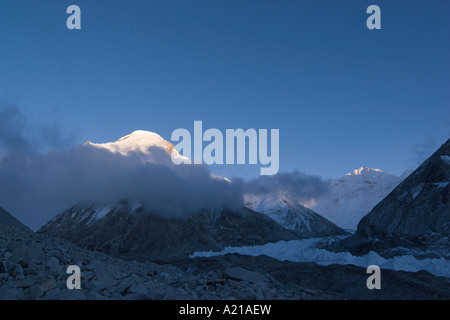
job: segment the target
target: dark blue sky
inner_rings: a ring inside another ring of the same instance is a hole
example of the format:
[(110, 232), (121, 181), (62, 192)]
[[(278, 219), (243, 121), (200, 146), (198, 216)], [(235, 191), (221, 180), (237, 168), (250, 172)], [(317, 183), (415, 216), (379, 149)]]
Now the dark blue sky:
[[(0, 102), (17, 104), (32, 123), (56, 122), (67, 132), (76, 134), (76, 143), (113, 141), (137, 129), (157, 132), (169, 141), (173, 129), (181, 128), (193, 129), (193, 120), (202, 120), (205, 128), (280, 128), (280, 171), (296, 170), (325, 177), (338, 177), (360, 166), (374, 167), (399, 175), (404, 169), (413, 168), (450, 136), (450, 50), (449, 1), (265, 1), (261, 0), (153, 1), (16, 0), (0, 2)], [(80, 5), (82, 12), (82, 31), (69, 31), (66, 27), (66, 8), (72, 4)], [(368, 30), (366, 8), (373, 3), (381, 7), (382, 30)], [(259, 166), (231, 168), (216, 168), (215, 172), (227, 176), (234, 174), (249, 176), (259, 173)]]

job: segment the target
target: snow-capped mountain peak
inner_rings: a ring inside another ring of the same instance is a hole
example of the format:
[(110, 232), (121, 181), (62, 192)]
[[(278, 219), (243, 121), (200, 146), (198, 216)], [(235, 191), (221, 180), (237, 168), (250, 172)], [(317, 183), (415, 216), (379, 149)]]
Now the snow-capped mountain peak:
[(147, 155), (151, 153), (151, 148), (156, 147), (162, 148), (175, 157), (187, 160), (187, 158), (179, 154), (174, 148), (173, 144), (165, 140), (158, 134), (153, 132), (142, 130), (137, 130), (123, 137), (114, 142), (102, 143), (93, 143), (89, 141), (85, 144), (95, 147), (105, 149), (113, 153), (118, 153), (125, 156), (129, 155), (132, 153), (141, 153)]
[(130, 134), (123, 137), (114, 142), (102, 143), (93, 143), (88, 141), (86, 144), (88, 144), (92, 146), (106, 149), (114, 153), (119, 153), (123, 155), (127, 155), (132, 152), (139, 152), (147, 154), (149, 153), (149, 148), (154, 147), (158, 147), (163, 148), (170, 153), (173, 149), (173, 145), (165, 140), (159, 135), (153, 132), (141, 130), (136, 130)]
[(346, 174), (348, 176), (354, 176), (380, 173), (383, 173), (383, 171), (379, 169), (373, 168), (363, 167), (359, 167), (361, 168), (356, 169), (351, 172)]
[(406, 171), (401, 176), (397, 176), (384, 172), (379, 169), (374, 169), (366, 167), (360, 167), (340, 178), (327, 180), (328, 192), (325, 194), (314, 199), (315, 201), (311, 204), (305, 204), (306, 207), (312, 209), (339, 226), (345, 229), (356, 229), (357, 224), (364, 215), (372, 210), (373, 207), (393, 190), (410, 172)]

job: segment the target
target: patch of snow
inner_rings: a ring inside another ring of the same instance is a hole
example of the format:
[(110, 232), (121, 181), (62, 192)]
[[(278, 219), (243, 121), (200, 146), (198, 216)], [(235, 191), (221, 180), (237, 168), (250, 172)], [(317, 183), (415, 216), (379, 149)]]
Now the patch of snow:
[(446, 182), (440, 182), (434, 183), (432, 184), (436, 185), (436, 188), (435, 186), (434, 191), (437, 191), (446, 187), (449, 183), (448, 181)]
[(449, 165), (450, 165), (450, 156), (444, 155), (442, 155), (441, 158), (445, 162)]
[(291, 230), (295, 230), (301, 226), (305, 227), (311, 231), (310, 220), (314, 214), (311, 210), (299, 204), (293, 204), (282, 196), (275, 195), (264, 196), (249, 194), (244, 195), (245, 206), (250, 209), (264, 214), (285, 228)]
[[(112, 208), (110, 207), (105, 207), (107, 206), (103, 207), (93, 208), (86, 211), (89, 212), (88, 218), (83, 222), (87, 224), (88, 226), (96, 221), (101, 219), (111, 212)], [(78, 221), (82, 220), (85, 215), (86, 214), (79, 214)]]
[(98, 209), (94, 214), (94, 216), (96, 220), (99, 220), (106, 216), (112, 209), (109, 207), (105, 207)]
[(356, 169), (353, 171), (347, 174), (347, 176), (353, 176), (366, 174), (370, 174), (374, 173), (383, 172), (382, 170), (374, 168), (363, 167), (359, 167), (361, 168)]
[(377, 265), (382, 269), (400, 270), (407, 271), (416, 272), (420, 270), (425, 270), (438, 276), (445, 276), (450, 277), (450, 262), (443, 258), (437, 259), (426, 259), (420, 260), (411, 255), (397, 256), (391, 259), (385, 259), (372, 251), (363, 256), (354, 256), (348, 252), (332, 252), (317, 247), (318, 243), (325, 240), (322, 238), (313, 238), (313, 239), (282, 241), (258, 246), (228, 247), (219, 252), (194, 252), (189, 258), (202, 257), (210, 257), (236, 253), (244, 255), (255, 256), (266, 255), (281, 261), (306, 262), (313, 262), (325, 266), (333, 264), (352, 265), (367, 267), (370, 265)]
[(415, 187), (412, 191), (412, 196), (413, 200), (415, 200), (422, 190), (423, 188), (423, 183)]

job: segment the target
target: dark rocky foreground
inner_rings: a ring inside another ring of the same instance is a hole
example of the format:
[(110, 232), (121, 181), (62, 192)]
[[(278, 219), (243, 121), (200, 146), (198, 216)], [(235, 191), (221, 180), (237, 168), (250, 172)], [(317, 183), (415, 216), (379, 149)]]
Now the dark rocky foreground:
[[(312, 263), (281, 262), (267, 257), (253, 257), (234, 255), (210, 258), (183, 259), (169, 264), (157, 264), (150, 262), (127, 261), (100, 253), (80, 248), (66, 241), (42, 234), (36, 234), (21, 224), (6, 212), (0, 208), (0, 299), (298, 299), (450, 299), (450, 280), (423, 272), (413, 273), (382, 270), (382, 290), (368, 290), (366, 286), (367, 275), (364, 268), (336, 265), (325, 267)], [(66, 288), (67, 266), (77, 264), (81, 269), (81, 290), (70, 290)]]
[(450, 279), (442, 277), (437, 277), (426, 271), (413, 272), (395, 271), (386, 269), (381, 271), (381, 290), (369, 290), (366, 285), (367, 278), (366, 269), (351, 265), (341, 265), (321, 266), (314, 263), (299, 263), (277, 260), (266, 256), (252, 257), (234, 254), (225, 256), (208, 258), (199, 258), (181, 261), (176, 264), (179, 268), (197, 276), (207, 277), (209, 275), (214, 274), (219, 277), (264, 284), (273, 290), (279, 288), (284, 291), (289, 290), (295, 294), (290, 298), (295, 299), (300, 295), (302, 299), (446, 299), (450, 299)]

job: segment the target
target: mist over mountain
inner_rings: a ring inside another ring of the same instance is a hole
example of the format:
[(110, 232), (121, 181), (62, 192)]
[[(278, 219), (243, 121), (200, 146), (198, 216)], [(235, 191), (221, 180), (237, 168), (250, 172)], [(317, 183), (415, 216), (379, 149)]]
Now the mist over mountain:
[(0, 158), (7, 154), (24, 154), (29, 155), (41, 152), (47, 152), (57, 150), (65, 150), (73, 145), (74, 138), (75, 136), (73, 132), (68, 132), (62, 128), (58, 123), (31, 123), (18, 107), (14, 104), (10, 104), (0, 103)]
[(118, 141), (117, 145), (132, 142), (134, 138), (150, 138), (145, 146), (139, 145), (145, 151), (129, 149), (126, 155), (91, 143), (75, 146), (65, 151), (31, 152), (24, 147), (32, 143), (23, 135), (15, 134), (22, 147), (18, 148), (3, 144), (6, 150), (0, 155), (0, 203), (28, 226), (36, 229), (58, 213), (76, 204), (114, 203), (121, 199), (143, 202), (153, 211), (168, 217), (183, 217), (200, 210), (224, 206), (232, 208), (242, 205), (243, 201), (239, 188), (228, 181), (211, 175), (207, 167), (200, 165), (174, 165), (171, 159), (172, 147), (166, 141), (162, 145), (157, 143), (164, 141), (159, 135), (150, 132), (136, 131), (128, 137)]
[[(394, 186), (404, 177), (396, 177), (374, 169), (362, 167), (337, 180), (327, 180), (297, 172), (260, 177), (246, 181), (238, 178), (226, 179), (212, 175), (206, 166), (173, 164), (170, 156), (179, 156), (173, 146), (156, 133), (139, 130), (110, 143), (88, 143), (64, 149), (51, 148), (43, 152), (22, 132), (8, 132), (6, 126), (2, 129), (12, 138), (1, 145), (0, 168), (0, 203), (8, 209), (15, 208), (14, 215), (34, 229), (50, 220), (35, 234), (1, 208), (0, 215), (3, 225), (0, 239), (5, 243), (0, 252), (4, 271), (0, 295), (36, 299), (45, 298), (72, 297), (64, 291), (64, 271), (61, 264), (82, 262), (83, 267), (93, 271), (97, 280), (75, 297), (83, 299), (138, 297), (148, 297), (156, 285), (163, 297), (173, 291), (195, 297), (192, 285), (185, 292), (182, 286), (169, 289), (174, 283), (186, 283), (186, 276), (197, 271), (196, 281), (217, 282), (225, 288), (222, 297), (235, 297), (236, 278), (245, 298), (251, 298), (274, 285), (282, 290), (267, 297), (285, 297), (295, 274), (304, 273), (315, 279), (324, 272), (330, 273), (330, 278), (321, 282), (313, 281), (307, 286), (320, 289), (314, 293), (318, 297), (367, 297), (367, 289), (336, 295), (347, 282), (345, 275), (358, 276), (365, 282), (365, 270), (348, 264), (379, 263), (396, 266), (395, 261), (407, 261), (410, 254), (425, 261), (414, 260), (416, 270), (428, 267), (435, 275), (425, 274), (417, 294), (408, 289), (417, 287), (418, 275), (383, 269), (383, 275), (395, 284), (379, 297), (448, 297), (446, 282), (440, 286), (439, 269), (447, 264), (440, 258), (448, 253), (448, 165), (449, 161), (448, 142), (399, 186)], [(357, 233), (350, 237), (339, 227), (305, 205), (318, 208), (335, 219), (349, 224), (391, 188), (396, 188), (359, 223)], [(152, 268), (164, 273), (180, 265), (177, 275), (167, 280), (152, 281), (152, 276), (130, 274), (129, 268)], [(324, 262), (325, 257), (334, 257), (334, 263), (326, 268), (310, 261)], [(233, 248), (244, 255), (220, 257), (221, 252), (227, 252)], [(250, 255), (259, 256), (258, 250), (278, 260), (266, 257), (249, 257), (246, 253), (251, 247), (254, 252)], [(55, 270), (55, 278), (47, 279), (44, 274), (49, 267)], [(23, 287), (22, 281), (27, 273), (37, 274)], [(166, 263), (157, 268), (147, 261), (155, 261)], [(103, 260), (113, 261), (114, 267), (107, 267)], [(387, 260), (396, 253), (402, 255), (396, 260)], [(266, 282), (275, 275), (279, 283)], [(284, 247), (276, 252), (271, 252), (270, 247)], [(124, 259), (146, 261), (143, 265)], [(120, 275), (112, 277), (109, 272), (119, 271)], [(105, 258), (100, 252), (120, 259)], [(377, 250), (384, 258), (367, 250)], [(349, 253), (367, 254), (359, 258)], [(294, 297), (308, 297), (302, 292)], [(344, 253), (332, 253), (326, 249), (340, 251)], [(216, 291), (207, 289), (210, 297)], [(304, 255), (295, 253), (303, 249)], [(205, 262), (214, 264), (211, 269)], [(108, 291), (102, 281), (107, 281)], [(244, 287), (252, 289), (245, 293)]]
[[(248, 181), (237, 178), (230, 180), (212, 175), (204, 166), (174, 165), (169, 156), (181, 157), (171, 144), (155, 133), (139, 130), (114, 142), (101, 144), (87, 142), (83, 147), (96, 155), (105, 153), (102, 161), (111, 167), (110, 156), (121, 164), (112, 166), (118, 172), (108, 173), (107, 178), (121, 179), (119, 191), (108, 188), (105, 194), (96, 194), (90, 201), (76, 202), (42, 227), (39, 231), (69, 240), (83, 247), (97, 250), (128, 259), (172, 259), (185, 257), (197, 250), (216, 250), (233, 245), (253, 245), (284, 240), (346, 234), (343, 230), (312, 211), (299, 205), (286, 213), (285, 218), (295, 224), (289, 225), (264, 210), (260, 213), (244, 208), (243, 195), (251, 191), (255, 195), (283, 194), (290, 198), (306, 199), (324, 192), (321, 179), (296, 172), (276, 175), (268, 179), (264, 177)], [(130, 187), (130, 183), (138, 183), (138, 188)], [(95, 168), (102, 174), (105, 169)]]
[(106, 204), (112, 205), (121, 199), (145, 204), (147, 209), (162, 216), (178, 218), (184, 218), (195, 212), (222, 207), (233, 209), (240, 208), (244, 204), (243, 195), (250, 189), (253, 193), (264, 194), (274, 191), (274, 187), (283, 186), (283, 194), (292, 198), (307, 199), (326, 191), (320, 178), (299, 173), (281, 173), (268, 180), (261, 178), (249, 181), (236, 178), (231, 181), (212, 175), (206, 165), (174, 165), (170, 156), (183, 157), (174, 149), (172, 144), (153, 132), (137, 130), (113, 142), (103, 143), (94, 143), (89, 141), (85, 144), (73, 146), (55, 125), (31, 126), (17, 107), (0, 108), (0, 203), (21, 221), (33, 229), (37, 229), (56, 215), (77, 204), (89, 206)]

